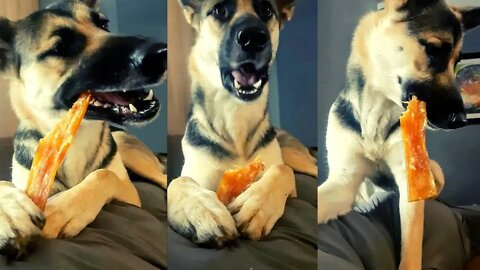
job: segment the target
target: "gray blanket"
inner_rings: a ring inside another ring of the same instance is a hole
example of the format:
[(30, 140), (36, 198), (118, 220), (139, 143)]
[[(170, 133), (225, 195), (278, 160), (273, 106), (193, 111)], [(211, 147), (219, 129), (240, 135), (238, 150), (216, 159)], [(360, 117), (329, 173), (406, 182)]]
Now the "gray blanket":
[(117, 202), (106, 205), (97, 217), (95, 221), (91, 224), (75, 238), (70, 240), (59, 239), (55, 240), (49, 240), (41, 239), (36, 242), (31, 253), (20, 260), (7, 263), (4, 257), (0, 264), (0, 269), (19, 269), (32, 270), (43, 269), (47, 270), (58, 269), (64, 270), (77, 269), (85, 270), (94, 269), (131, 270), (166, 269), (167, 263), (167, 249), (166, 192), (161, 188), (149, 183), (139, 182), (135, 183), (140, 195), (143, 209)]
[[(318, 226), (318, 269), (353, 270), (397, 270), (399, 265), (401, 244), (400, 237), (400, 224), (398, 206), (398, 196), (392, 193), (382, 192), (375, 195), (371, 202), (366, 203), (340, 218)], [(464, 269), (472, 255), (478, 255), (480, 250), (480, 236), (479, 232), (480, 218), (480, 207), (475, 205), (467, 207), (450, 207), (446, 204), (435, 200), (428, 200), (425, 205), (425, 219), (424, 230), (422, 268), (427, 269), (454, 270)]]

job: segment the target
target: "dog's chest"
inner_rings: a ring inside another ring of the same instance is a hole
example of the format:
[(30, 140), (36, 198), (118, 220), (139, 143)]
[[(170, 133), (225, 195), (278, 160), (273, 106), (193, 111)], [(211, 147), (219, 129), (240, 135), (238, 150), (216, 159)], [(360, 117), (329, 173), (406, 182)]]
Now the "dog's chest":
[(76, 185), (85, 179), (86, 176), (91, 173), (98, 162), (99, 157), (103, 155), (105, 151), (102, 146), (104, 143), (104, 138), (103, 133), (105, 132), (103, 125), (96, 128), (81, 128), (76, 135), (70, 148), (58, 172), (57, 177), (66, 188), (70, 188)]
[(207, 135), (227, 147), (226, 148), (240, 157), (245, 157), (249, 158), (265, 131), (269, 127), (268, 118), (266, 115), (266, 105), (262, 102), (257, 102), (250, 104), (240, 104), (229, 96), (221, 101), (223, 103), (214, 103), (215, 100), (210, 101), (211, 106), (207, 112), (200, 110), (195, 112), (195, 116), (200, 119), (208, 134)]
[(382, 160), (392, 144), (392, 141), (398, 140), (399, 119), (402, 109), (392, 102), (386, 101), (369, 102), (367, 109), (362, 111), (361, 118), (362, 133), (361, 136), (361, 142), (364, 154), (367, 158), (373, 161)]

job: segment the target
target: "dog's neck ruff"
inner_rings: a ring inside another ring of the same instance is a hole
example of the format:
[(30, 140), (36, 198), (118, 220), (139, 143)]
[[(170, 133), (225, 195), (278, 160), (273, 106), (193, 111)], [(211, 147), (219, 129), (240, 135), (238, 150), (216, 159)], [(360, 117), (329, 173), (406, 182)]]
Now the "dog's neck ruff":
[(195, 120), (201, 126), (211, 139), (224, 145), (228, 145), (228, 149), (237, 156), (249, 156), (253, 150), (252, 146), (260, 135), (265, 134), (270, 127), (267, 106), (266, 93), (256, 101), (246, 103), (239, 100), (224, 89), (207, 89), (203, 88), (193, 80), (192, 87), (192, 110), (190, 120)]
[[(375, 143), (382, 143), (388, 139), (394, 132), (398, 130), (399, 124), (399, 118), (404, 110), (404, 108), (400, 106), (390, 99), (384, 94), (386, 89), (376, 86), (371, 83), (372, 78), (368, 78), (365, 71), (366, 67), (357, 61), (353, 51), (347, 69), (347, 82), (345, 88), (338, 99), (343, 102), (345, 107), (351, 106), (351, 112), (353, 116), (353, 124), (363, 139)], [(389, 87), (388, 85), (383, 87)], [(356, 119), (357, 123), (354, 123)]]

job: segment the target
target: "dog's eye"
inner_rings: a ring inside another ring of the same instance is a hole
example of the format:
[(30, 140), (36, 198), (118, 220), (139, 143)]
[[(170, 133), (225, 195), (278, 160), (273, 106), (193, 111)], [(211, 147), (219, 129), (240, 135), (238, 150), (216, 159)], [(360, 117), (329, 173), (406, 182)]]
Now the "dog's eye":
[(262, 20), (267, 21), (271, 19), (274, 14), (273, 8), (270, 2), (268, 1), (262, 1), (259, 7), (259, 15)]
[(54, 31), (51, 36), (58, 39), (54, 46), (45, 52), (39, 55), (37, 59), (42, 60), (49, 56), (60, 57), (66, 57), (64, 58), (74, 57), (81, 53), (84, 49), (86, 45), (86, 37), (81, 33), (69, 28), (59, 28)]
[(109, 20), (105, 17), (96, 12), (92, 12), (91, 15), (92, 22), (98, 27), (105, 31), (109, 32)]
[(107, 19), (102, 19), (97, 26), (108, 32), (109, 30), (109, 20)]
[(67, 46), (66, 42), (61, 39), (54, 45), (50, 51), (51, 53), (51, 55), (60, 56), (66, 55), (67, 50)]
[(420, 42), (424, 47), (426, 54), (428, 58), (429, 67), (436, 72), (442, 72), (446, 70), (448, 66), (452, 52), (453, 48), (451, 43), (435, 44), (420, 40)]
[(451, 44), (449, 43), (444, 43), (439, 46), (438, 44), (429, 43), (425, 41), (421, 41), (420, 43), (424, 46), (425, 50), (425, 51), (430, 59), (432, 59), (442, 57), (448, 57), (450, 54), (453, 48)]
[(229, 13), (226, 6), (222, 3), (218, 3), (211, 9), (207, 15), (210, 15), (219, 20), (222, 21), (228, 18), (229, 14)]

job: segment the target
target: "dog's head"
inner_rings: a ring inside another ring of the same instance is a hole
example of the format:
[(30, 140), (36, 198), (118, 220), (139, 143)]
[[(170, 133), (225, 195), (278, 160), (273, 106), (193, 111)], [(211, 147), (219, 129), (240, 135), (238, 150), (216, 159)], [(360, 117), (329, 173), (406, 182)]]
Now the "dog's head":
[(197, 32), (197, 39), (194, 49), (197, 55), (196, 61), (200, 68), (210, 71), (207, 79), (215, 88), (224, 89), (241, 101), (246, 102), (253, 101), (262, 95), (264, 86), (268, 83), (269, 69), (277, 51), (279, 40), (279, 32), (283, 24), (292, 18), (295, 0), (179, 0), (183, 8), (187, 20)]
[[(21, 20), (13, 22), (5, 18), (0, 18), (0, 74), (9, 78), (12, 83), (12, 100), (17, 114), (39, 115), (40, 119), (56, 118), (66, 113), (82, 92), (90, 91), (94, 98), (87, 111), (86, 119), (103, 120), (120, 125), (141, 124), (150, 121), (158, 114), (159, 102), (148, 88), (159, 83), (166, 72), (166, 45), (147, 38), (139, 37), (112, 35), (108, 29), (108, 19), (97, 9), (95, 0), (70, 0), (54, 4), (43, 10), (38, 11)], [(17, 101), (14, 97), (20, 97)]]
[(463, 102), (455, 82), (454, 68), (459, 58), (461, 49), (464, 32), (480, 24), (480, 8), (463, 9), (452, 7), (446, 4), (444, 0), (385, 0), (385, 10), (376, 13), (382, 18), (378, 23), (367, 41), (371, 49), (369, 53), (373, 72), (371, 76), (376, 78), (375, 85), (389, 88), (387, 95), (398, 104), (406, 105), (413, 95), (426, 102), (429, 125), (434, 128), (453, 129), (465, 126), (467, 121)]

